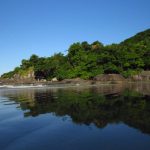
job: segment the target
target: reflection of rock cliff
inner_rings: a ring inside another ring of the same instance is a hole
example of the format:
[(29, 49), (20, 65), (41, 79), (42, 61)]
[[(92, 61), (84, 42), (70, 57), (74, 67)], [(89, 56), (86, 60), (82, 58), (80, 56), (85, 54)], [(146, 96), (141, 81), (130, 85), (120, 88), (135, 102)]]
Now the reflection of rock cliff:
[(150, 97), (150, 83), (137, 82), (137, 83), (128, 84), (126, 85), (128, 89), (129, 88), (131, 90), (133, 90), (144, 95), (149, 95)]
[(150, 85), (144, 84), (140, 87), (135, 84), (132, 84), (127, 87), (127, 85), (121, 87), (116, 85), (96, 87), (89, 88), (83, 89), (84, 88), (63, 89), (59, 89), (47, 90), (49, 89), (37, 90), (31, 89), (11, 91), (4, 93), (0, 93), (5, 96), (9, 97), (10, 100), (15, 101), (20, 104), (21, 110), (26, 110), (24, 114), (25, 117), (32, 116), (37, 116), (41, 114), (48, 113), (54, 113), (59, 116), (69, 115), (75, 123), (84, 124), (89, 124), (94, 123), (96, 126), (101, 128), (106, 126), (107, 124), (112, 123), (124, 122), (125, 123), (136, 128), (137, 128), (146, 133), (150, 133), (150, 102), (149, 100), (150, 96), (141, 94), (139, 92), (143, 92), (146, 86), (147, 89)]

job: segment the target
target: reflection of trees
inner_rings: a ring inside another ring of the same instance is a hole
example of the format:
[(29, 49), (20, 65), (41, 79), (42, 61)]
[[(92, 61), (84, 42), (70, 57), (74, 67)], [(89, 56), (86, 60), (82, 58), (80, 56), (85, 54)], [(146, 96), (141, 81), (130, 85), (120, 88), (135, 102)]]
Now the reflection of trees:
[(133, 89), (137, 89), (132, 86), (129, 88), (119, 88), (117, 92), (116, 88), (112, 88), (112, 92), (108, 86), (108, 93), (106, 87), (104, 88), (104, 92), (100, 92), (103, 90), (95, 87), (83, 90), (76, 89), (72, 89), (64, 90), (60, 89), (56, 91), (51, 90), (39, 91), (35, 90), (15, 92), (15, 94), (10, 94), (6, 95), (11, 98), (9, 99), (19, 103), (22, 110), (28, 110), (24, 112), (25, 117), (32, 116), (37, 116), (41, 114), (52, 112), (59, 116), (69, 115), (72, 119), (74, 123), (85, 124), (90, 125), (88, 124), (94, 123), (96, 126), (101, 128), (106, 126), (108, 123), (112, 123), (123, 122), (129, 125), (139, 129), (146, 133), (150, 133), (150, 103), (148, 95), (139, 94), (136, 90), (130, 90)]

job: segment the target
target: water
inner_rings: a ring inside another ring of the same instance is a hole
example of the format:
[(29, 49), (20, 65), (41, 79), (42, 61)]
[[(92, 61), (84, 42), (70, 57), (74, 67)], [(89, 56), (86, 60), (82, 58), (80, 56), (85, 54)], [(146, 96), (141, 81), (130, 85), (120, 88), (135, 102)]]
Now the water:
[(58, 88), (34, 88), (12, 89), (0, 89), (0, 150), (101, 150), (150, 150), (150, 84), (142, 83), (137, 84), (119, 85), (104, 85), (97, 87), (80, 87)]

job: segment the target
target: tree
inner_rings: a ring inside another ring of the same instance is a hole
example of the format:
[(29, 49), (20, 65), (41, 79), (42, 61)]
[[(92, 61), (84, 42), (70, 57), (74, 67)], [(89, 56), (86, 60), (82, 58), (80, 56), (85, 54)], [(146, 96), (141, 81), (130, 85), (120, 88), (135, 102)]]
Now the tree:
[(31, 66), (35, 66), (39, 59), (40, 58), (36, 55), (34, 54), (30, 57), (29, 61), (31, 65)]
[(56, 76), (58, 79), (73, 78), (79, 77), (85, 79), (89, 79), (99, 74), (104, 74), (115, 73), (125, 75), (123, 76), (128, 77), (138, 73), (143, 70), (150, 70), (150, 29), (149, 29), (134, 36), (124, 41), (119, 44), (113, 44), (104, 46), (100, 41), (96, 41), (90, 44), (86, 41), (80, 43), (78, 42), (71, 45), (68, 50), (68, 54), (65, 56), (61, 53), (57, 53), (50, 57), (40, 57), (34, 54), (28, 59), (23, 59), (21, 65), (12, 71), (1, 76), (8, 78), (13, 77), (15, 73), (27, 72), (27, 70), (34, 69), (36, 79), (51, 79)]

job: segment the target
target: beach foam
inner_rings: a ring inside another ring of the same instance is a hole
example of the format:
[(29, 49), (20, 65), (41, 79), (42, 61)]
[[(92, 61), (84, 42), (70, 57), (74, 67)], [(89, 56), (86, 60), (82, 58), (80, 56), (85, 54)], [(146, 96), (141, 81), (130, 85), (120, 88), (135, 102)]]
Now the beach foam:
[(14, 85), (16, 86), (12, 85), (4, 85), (0, 86), (0, 88), (13, 88), (17, 89), (24, 88), (38, 88), (45, 87), (45, 85)]

